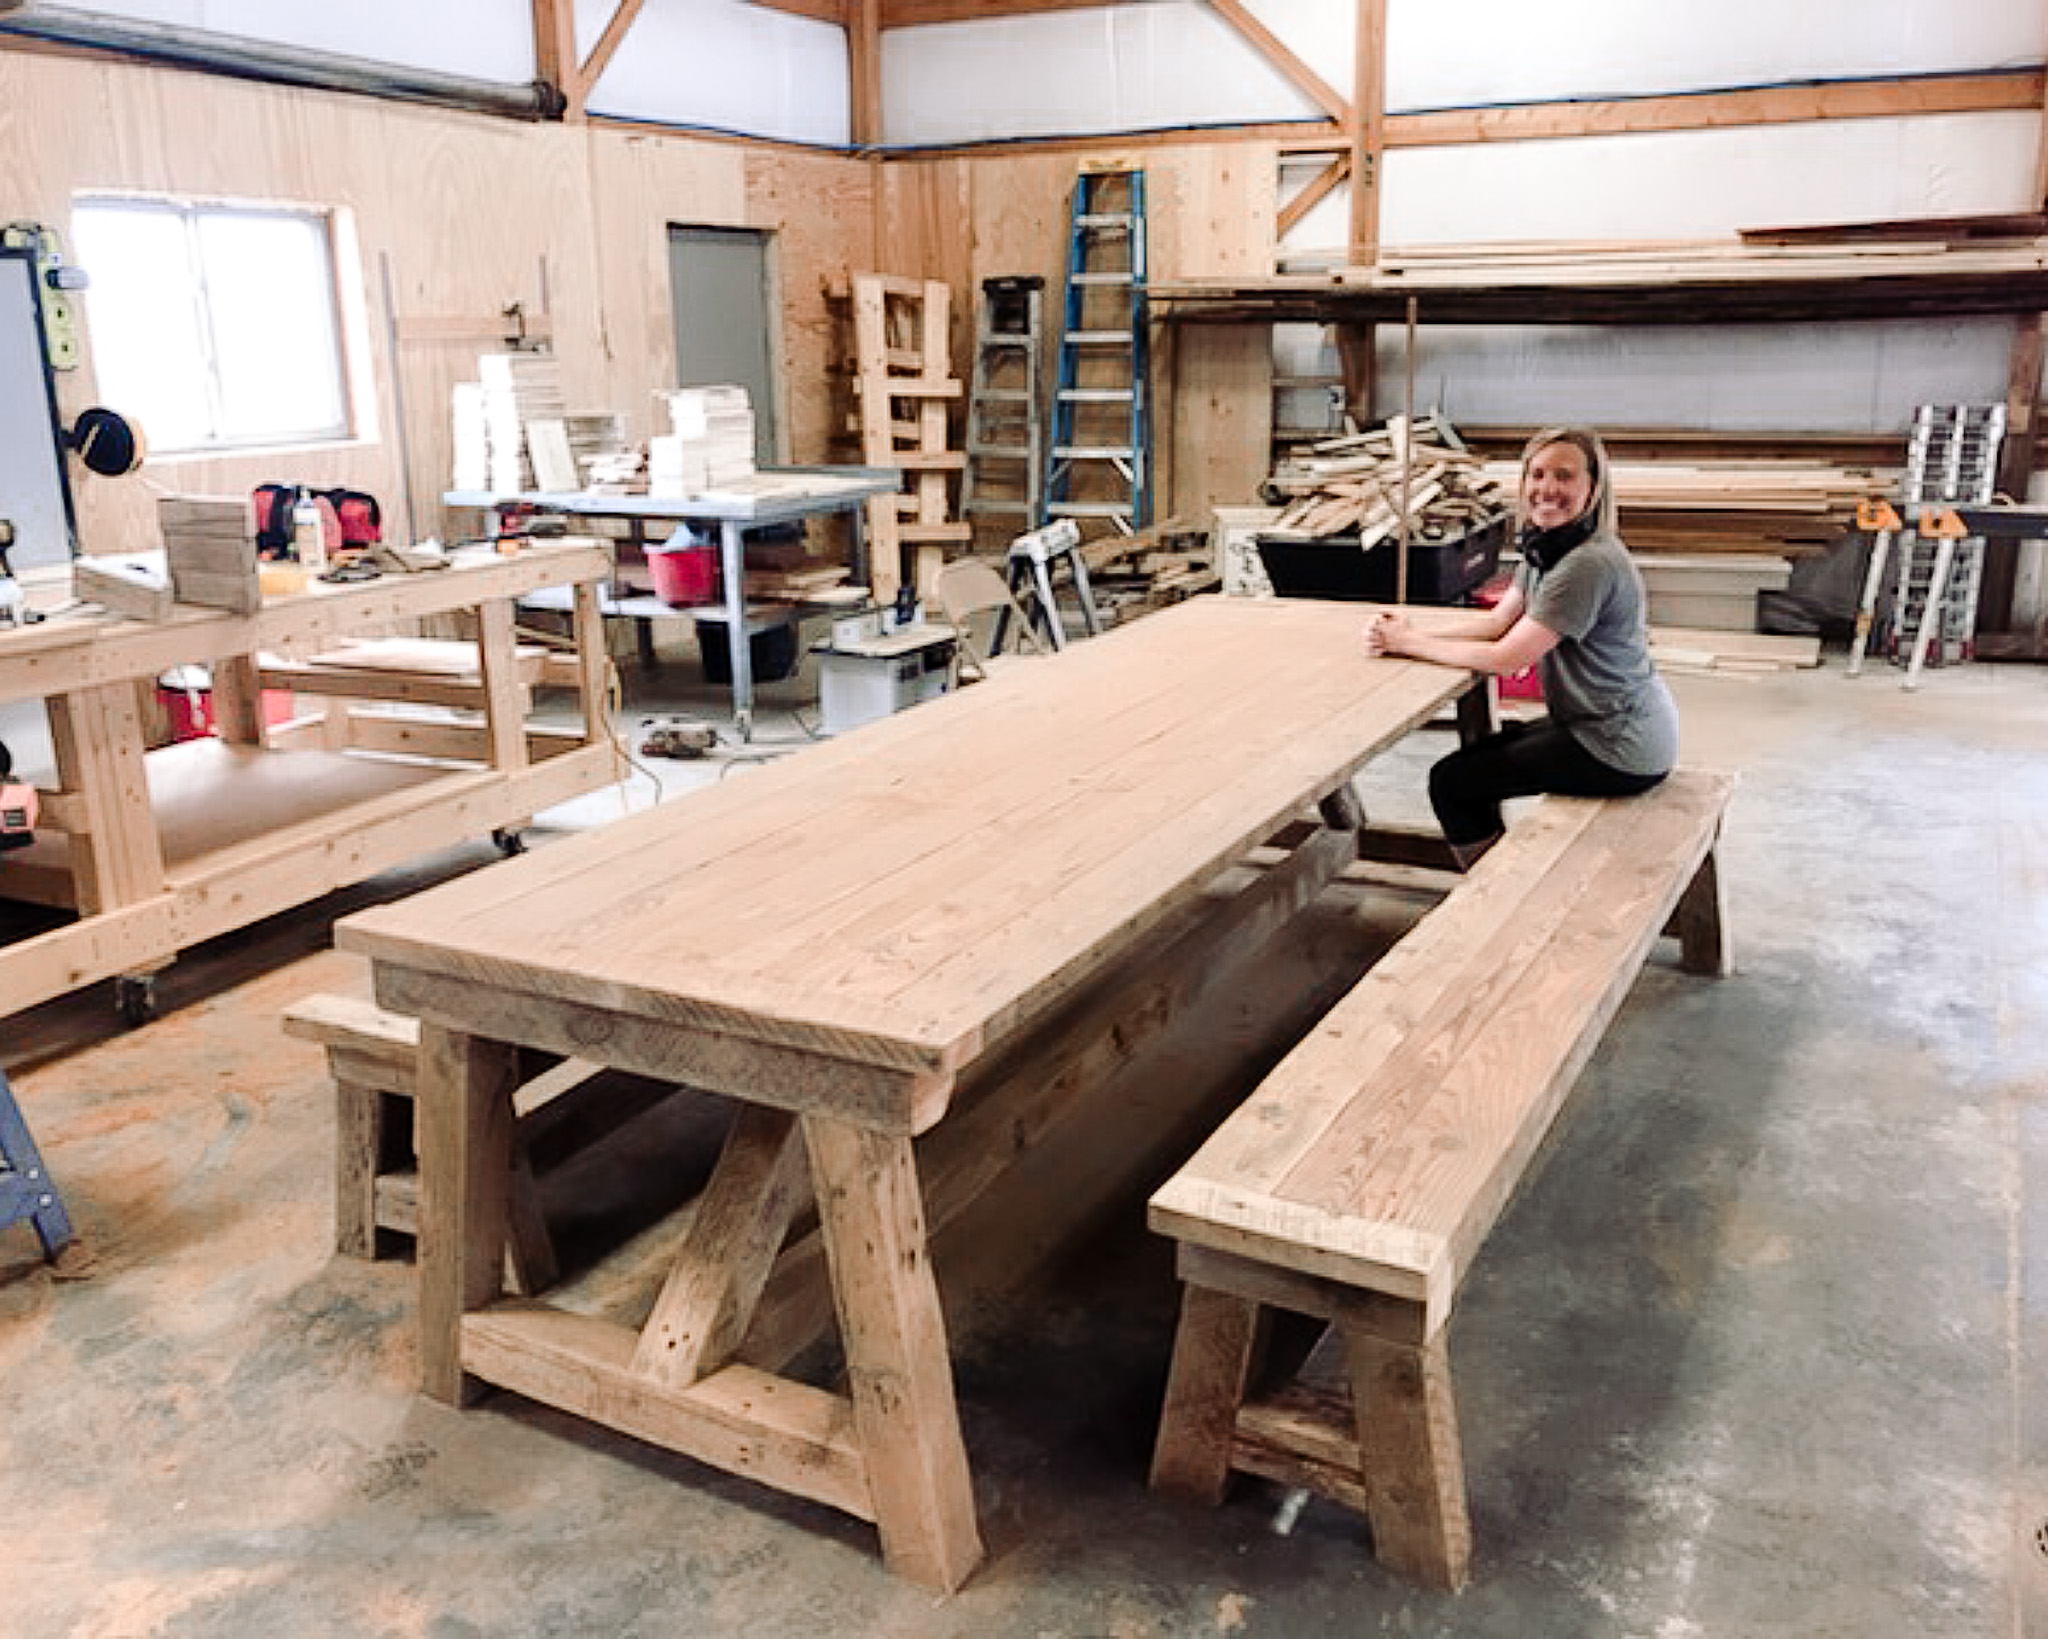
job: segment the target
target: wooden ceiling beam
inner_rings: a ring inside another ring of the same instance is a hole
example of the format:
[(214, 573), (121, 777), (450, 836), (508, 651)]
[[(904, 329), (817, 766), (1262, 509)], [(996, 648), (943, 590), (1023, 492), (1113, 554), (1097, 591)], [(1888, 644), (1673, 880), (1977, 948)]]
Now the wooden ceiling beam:
[(966, 21), (990, 21), (1006, 16), (1080, 9), (1103, 9), (1112, 0), (883, 0), (881, 24), (884, 29)]
[(535, 52), (536, 78), (556, 88), (564, 98), (564, 118), (572, 122), (583, 118), (582, 98), (577, 91), (577, 63), (574, 28), (574, 0), (532, 0), (531, 12)]
[(597, 83), (641, 12), (645, 0), (622, 0), (587, 59), (582, 63), (577, 73), (578, 88), (576, 100), (580, 103)]
[(1240, 0), (1207, 0), (1210, 9), (1226, 21), (1293, 85), (1340, 125), (1349, 125), (1352, 117), (1350, 104), (1250, 12)]
[(859, 0), (750, 0), (757, 6), (843, 27), (851, 27), (850, 17), (853, 10), (857, 8)]
[(1351, 157), (1347, 152), (1334, 155), (1314, 179), (1278, 211), (1276, 225), (1276, 238), (1283, 238), (1312, 210), (1347, 180), (1351, 173)]
[(848, 0), (846, 23), (849, 85), (850, 138), (856, 148), (874, 147), (882, 141), (883, 130), (880, 59), (881, 0)]

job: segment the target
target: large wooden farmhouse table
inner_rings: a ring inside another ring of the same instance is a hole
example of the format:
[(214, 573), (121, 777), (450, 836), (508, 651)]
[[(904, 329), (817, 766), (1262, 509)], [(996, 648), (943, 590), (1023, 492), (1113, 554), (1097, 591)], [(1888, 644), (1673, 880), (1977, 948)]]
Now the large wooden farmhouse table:
[[(891, 1568), (929, 1587), (956, 1588), (982, 1555), (928, 1235), (940, 1207), (913, 1140), (976, 1131), (973, 1072), (1028, 1030), (1086, 1005), (1115, 962), (1261, 843), (1320, 808), (1324, 819), (1277, 872), (1294, 910), (1359, 851), (1349, 779), (1366, 761), (1473, 686), (1465, 673), (1365, 654), (1363, 605), (1202, 598), (642, 814), (339, 924), (338, 942), (371, 958), (380, 1003), (420, 1018), (420, 1347), (425, 1392), (456, 1405), (487, 1382), (876, 1522)], [(713, 1178), (682, 1218), (675, 1264), (643, 1328), (502, 1295), (514, 1093), (522, 1048), (577, 1057), (727, 1095), (738, 1110)], [(792, 1352), (776, 1292), (814, 1202), (812, 1273), (845, 1352), (847, 1394), (775, 1374)], [(1052, 1097), (1037, 1066), (1010, 1078), (1027, 1101)]]

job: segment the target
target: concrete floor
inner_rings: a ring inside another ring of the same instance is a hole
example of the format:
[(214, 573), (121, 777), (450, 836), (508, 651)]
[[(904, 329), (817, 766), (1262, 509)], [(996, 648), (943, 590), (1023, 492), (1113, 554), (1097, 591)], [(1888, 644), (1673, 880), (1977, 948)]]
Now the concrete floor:
[[(1170, 1256), (1143, 1228), (1142, 1187), (1119, 1196), (1088, 1243), (1020, 1297), (962, 1306), (961, 1403), (989, 1559), (961, 1593), (941, 1600), (886, 1575), (870, 1528), (501, 1395), (460, 1414), (414, 1395), (409, 1265), (342, 1260), (331, 1253), (331, 1107), (317, 1050), (279, 1035), (275, 1015), (301, 994), (362, 985), (361, 964), (326, 948), (336, 914), (491, 859), (464, 848), (183, 959), (162, 981), (162, 1018), (124, 1033), (97, 989), (8, 1022), (0, 1051), (97, 1262), (87, 1279), (54, 1281), (25, 1226), (0, 1233), (0, 1465), (11, 1500), (0, 1559), (0, 1632), (39, 1639), (275, 1639), (279, 1636), (904, 1636), (1450, 1635), (1510, 1639), (2048, 1634), (2048, 1414), (2036, 1385), (2048, 1353), (2042, 1189), (2048, 1155), (2048, 669), (1980, 666), (1936, 673), (1912, 696), (1884, 669), (1850, 682), (1836, 654), (1821, 671), (1756, 682), (1678, 679), (1690, 760), (1744, 771), (1725, 851), (1740, 971), (1713, 985), (1654, 957), (1465, 1290), (1452, 1332), (1477, 1540), (1472, 1587), (1453, 1599), (1417, 1592), (1378, 1569), (1353, 1518), (1315, 1501), (1284, 1532), (1278, 1491), (1248, 1482), (1215, 1512), (1154, 1498), (1143, 1481), (1175, 1311)], [(1266, 1022), (1371, 955), (1380, 922), (1416, 907), (1343, 894), (1232, 1003), (1144, 1070), (1152, 1082), (1241, 1082), (1270, 1051)], [(1419, 736), (1363, 782), (1376, 818), (1419, 820), (1422, 770), (1444, 741)], [(667, 669), (625, 715), (695, 703)], [(546, 818), (566, 828), (618, 812), (607, 796)], [(660, 768), (674, 784), (722, 774), (724, 761)], [(802, 740), (796, 719), (771, 712), (762, 739)]]

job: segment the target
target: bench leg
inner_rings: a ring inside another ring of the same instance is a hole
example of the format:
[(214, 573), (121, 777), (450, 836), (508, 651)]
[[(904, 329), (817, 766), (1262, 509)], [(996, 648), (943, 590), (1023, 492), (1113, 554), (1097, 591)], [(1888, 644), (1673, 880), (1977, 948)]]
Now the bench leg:
[(1453, 1592), (1464, 1584), (1469, 1568), (1471, 1536), (1464, 1473), (1443, 1331), (1421, 1344), (1390, 1340), (1352, 1321), (1341, 1321), (1364, 1479), (1376, 1555), (1388, 1568), (1425, 1584)]
[(403, 1124), (404, 1164), (411, 1164), (410, 1100), (356, 1082), (334, 1069), (337, 1120), (335, 1195), (336, 1250), (339, 1254), (369, 1260), (378, 1256), (377, 1221), (377, 1188), (379, 1176), (394, 1169), (391, 1158), (395, 1125)]
[(1681, 966), (1686, 972), (1714, 977), (1728, 977), (1733, 971), (1732, 948), (1727, 929), (1725, 895), (1718, 867), (1718, 848), (1710, 849), (1680, 899), (1673, 918), (1673, 929), (1681, 940)]
[(1183, 1286), (1183, 1299), (1150, 1479), (1153, 1489), (1212, 1505), (1221, 1502), (1227, 1490), (1237, 1418), (1268, 1330), (1269, 1312), (1250, 1300), (1190, 1283)]

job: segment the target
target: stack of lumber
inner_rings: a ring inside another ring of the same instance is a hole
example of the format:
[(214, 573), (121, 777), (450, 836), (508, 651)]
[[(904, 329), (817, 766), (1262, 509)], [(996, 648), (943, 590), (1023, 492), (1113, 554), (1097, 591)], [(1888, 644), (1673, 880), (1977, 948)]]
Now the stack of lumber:
[(262, 604), (257, 550), (249, 501), (239, 497), (164, 496), (158, 500), (158, 513), (169, 579), (176, 602), (223, 609), (239, 614), (254, 613)]
[(659, 496), (693, 496), (746, 480), (754, 474), (755, 418), (746, 389), (735, 385), (683, 388), (654, 395), (665, 408), (670, 431), (650, 438), (648, 456), (648, 494)]
[(1457, 536), (1498, 515), (1510, 505), (1512, 478), (1507, 489), (1462, 444), (1448, 424), (1433, 416), (1417, 421), (1412, 438), (1405, 418), (1396, 417), (1380, 429), (1319, 442), (1278, 465), (1265, 485), (1269, 498), (1284, 503), (1280, 516), (1263, 533), (1277, 538), (1314, 539), (1356, 533), (1359, 546), (1367, 548), (1400, 532), (1404, 515), (1414, 538), (1435, 539)]
[[(1670, 462), (1614, 462), (1614, 475), (1622, 535), (1634, 551), (1649, 553), (1763, 552), (1792, 557), (1825, 554), (1855, 522), (1858, 501), (1896, 492), (1896, 475), (1873, 468), (1760, 458), (1746, 461)], [(1516, 462), (1494, 461), (1485, 464), (1487, 474), (1511, 492), (1519, 480)]]
[(1653, 625), (1650, 632), (1652, 658), (1660, 671), (1680, 675), (1708, 675), (1752, 678), (1820, 665), (1820, 638), (1812, 636), (1781, 636)]
[[(1422, 323), (1715, 323), (2039, 312), (2048, 307), (2048, 238), (1951, 246), (1939, 239), (1859, 244), (1747, 245), (1733, 238), (1713, 241), (1451, 245), (1385, 251), (1377, 263), (1259, 279), (1196, 279), (1150, 282), (1147, 295), (1175, 316), (1225, 320), (1399, 321), (1413, 298)], [(1291, 266), (1316, 260), (1311, 253), (1295, 252)]]
[(846, 581), (849, 571), (845, 564), (828, 561), (813, 548), (801, 526), (757, 533), (747, 544), (744, 583), (748, 600), (797, 603), (831, 599), (831, 594)]
[(1097, 607), (1112, 624), (1172, 605), (1194, 595), (1218, 589), (1221, 580), (1208, 529), (1175, 519), (1145, 527), (1131, 536), (1111, 535), (1083, 543), (1079, 551), (1088, 569)]

